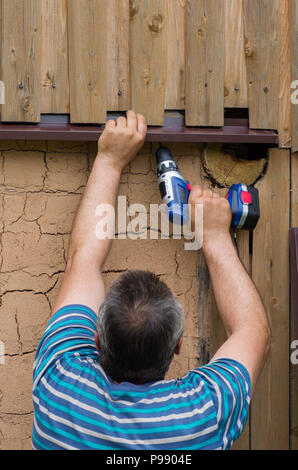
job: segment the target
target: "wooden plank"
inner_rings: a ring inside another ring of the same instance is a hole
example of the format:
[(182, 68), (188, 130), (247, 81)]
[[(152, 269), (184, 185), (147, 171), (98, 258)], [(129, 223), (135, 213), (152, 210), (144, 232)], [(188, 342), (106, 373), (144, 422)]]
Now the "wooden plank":
[(272, 332), (272, 339), (270, 351), (264, 368), (257, 384), (251, 407), (251, 439), (252, 449), (289, 449), (289, 443), (289, 206), (289, 182), (290, 151), (286, 150), (270, 149), (268, 170), (265, 176), (257, 185), (260, 195), (260, 202), (261, 218), (254, 232), (253, 243), (252, 276), (262, 298), (269, 320)]
[(167, 0), (167, 16), (168, 20), (167, 39), (167, 68), (166, 91), (166, 99), (165, 108), (171, 110), (176, 110), (185, 109), (185, 38), (186, 26), (185, 22), (186, 18), (186, 0)]
[(69, 87), (68, 64), (68, 49), (67, 26), (67, 0), (41, 0), (42, 18), (42, 43), (41, 66), (42, 87), (41, 92), (41, 113), (52, 114), (56, 113), (63, 114), (69, 113)]
[(290, 99), (291, 89), (291, 63), (290, 40), (290, 0), (283, 0), (279, 2), (280, 13), (279, 11), (279, 35), (280, 33), (279, 42), (279, 103), (278, 122), (279, 144), (279, 148), (287, 148), (291, 147), (291, 103)]
[(68, 6), (69, 60), (70, 100), (70, 106), (71, 122), (76, 123), (104, 123), (106, 120), (107, 61), (107, 41), (108, 37), (106, 15), (106, 0), (70, 0)]
[(41, 66), (41, 4), (40, 0), (3, 0), (3, 21), (2, 25), (3, 31), (2, 56), (2, 75), (6, 90), (6, 103), (2, 107), (2, 121), (40, 122)]
[[(292, 364), (291, 367), (291, 448), (294, 450), (298, 450), (298, 364)], [(292, 218), (291, 225), (294, 227), (298, 227), (298, 153), (292, 153)], [(298, 339), (295, 335), (293, 313), (292, 309), (292, 335), (291, 342)], [(292, 289), (297, 289), (297, 286), (291, 286)]]
[[(1, 43), (0, 52), (0, 80), (3, 80), (2, 69), (2, 46), (3, 42), (2, 31), (2, 18), (3, 20), (2, 11), (2, 0), (0, 0), (0, 39)], [(1, 85), (1, 91), (4, 95), (4, 97), (2, 94), (2, 99), (4, 103), (5, 99), (5, 89), (4, 81)], [(2, 111), (2, 105), (0, 101), (0, 119), (1, 121)]]
[[(291, 75), (291, 80), (295, 83), (298, 79), (298, 0), (291, 0), (291, 62), (292, 66)], [(292, 148), (293, 152), (298, 152), (298, 103), (297, 105), (298, 97), (295, 91), (298, 87), (296, 83), (294, 85), (295, 98), (295, 102), (292, 101), (291, 112), (292, 110)]]
[(279, 29), (278, 25), (279, 17), (279, 0), (244, 0), (245, 53), (246, 57), (250, 127), (258, 129), (278, 129), (278, 106), (279, 62), (277, 59), (279, 52), (278, 47)]
[(187, 15), (186, 70), (186, 125), (195, 126), (222, 126), (224, 123), (224, 55), (225, 51), (224, 47), (224, 2), (219, 2), (216, 0), (194, 0), (187, 2)]
[(137, 112), (142, 114), (146, 117), (148, 125), (163, 125), (164, 119), (164, 110), (165, 96), (167, 44), (166, 38), (167, 34), (167, 15), (166, 2), (162, 0), (135, 0), (131, 2), (130, 15), (131, 23), (130, 27), (131, 39), (130, 45), (131, 67), (131, 90), (132, 108)]
[(225, 97), (224, 102), (225, 108), (248, 108), (247, 81), (244, 48), (244, 35), (243, 12), (243, 0), (224, 0), (225, 20), (225, 69), (224, 92)]
[(107, 109), (110, 111), (124, 111), (130, 109), (130, 89), (129, 50), (129, 27), (130, 23), (129, 12), (129, 0), (109, 0), (107, 6), (107, 24), (108, 38), (107, 49), (108, 65), (107, 78)]

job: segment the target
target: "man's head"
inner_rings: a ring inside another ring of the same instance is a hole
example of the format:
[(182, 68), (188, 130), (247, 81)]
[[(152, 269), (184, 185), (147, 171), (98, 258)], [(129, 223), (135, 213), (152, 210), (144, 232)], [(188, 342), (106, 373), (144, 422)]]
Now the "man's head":
[(174, 353), (179, 353), (182, 340), (184, 314), (181, 306), (164, 282), (160, 281), (156, 275), (147, 271), (126, 271), (116, 279), (109, 290), (103, 303), (100, 308), (97, 330), (98, 337), (96, 341), (98, 345), (101, 363), (106, 373), (119, 382), (126, 381), (134, 383), (144, 383), (163, 379), (173, 357)]

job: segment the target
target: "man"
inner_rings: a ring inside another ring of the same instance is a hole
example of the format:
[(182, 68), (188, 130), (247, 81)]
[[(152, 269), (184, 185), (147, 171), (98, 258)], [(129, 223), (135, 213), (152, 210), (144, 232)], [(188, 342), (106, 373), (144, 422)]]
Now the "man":
[(115, 205), (121, 173), (143, 145), (146, 134), (146, 123), (144, 117), (129, 110), (127, 118), (121, 117), (115, 122), (109, 120), (99, 141), (98, 153), (75, 219), (71, 237), (67, 264), (61, 289), (54, 310), (54, 314), (38, 347), (34, 369), (34, 385), (33, 396), (35, 411), (33, 430), (33, 447), (37, 449), (228, 449), (239, 436), (246, 422), (249, 403), (268, 348), (270, 334), (266, 315), (257, 291), (238, 258), (229, 233), (231, 214), (228, 202), (211, 191), (196, 187), (191, 191), (190, 204), (204, 203), (203, 251), (207, 262), (218, 308), (226, 329), (228, 338), (208, 365), (188, 372), (184, 377), (176, 380), (163, 380), (174, 355), (181, 350), (183, 330), (183, 311), (167, 286), (151, 273), (143, 271), (127, 271), (116, 280), (105, 297), (101, 269), (109, 252), (111, 239), (99, 240), (95, 234), (96, 219), (95, 208), (102, 203)]

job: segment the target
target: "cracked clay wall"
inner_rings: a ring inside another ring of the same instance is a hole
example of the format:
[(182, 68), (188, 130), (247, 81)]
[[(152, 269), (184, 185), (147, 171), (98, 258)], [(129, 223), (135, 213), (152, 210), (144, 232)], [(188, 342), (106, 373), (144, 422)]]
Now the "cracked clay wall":
[[(97, 149), (97, 144), (53, 142), (7, 142), (0, 142), (0, 221), (1, 225), (0, 262), (0, 340), (5, 349), (4, 364), (0, 364), (0, 449), (31, 449), (32, 403), (31, 399), (33, 362), (38, 343), (50, 318), (65, 266), (67, 249), (73, 218), (89, 175)], [(181, 355), (176, 357), (168, 373), (168, 378), (182, 376), (188, 369), (197, 365), (199, 358), (199, 333), (201, 326), (198, 322), (197, 304), (198, 294), (198, 252), (184, 250), (184, 240), (126, 240), (115, 240), (104, 268), (104, 279), (107, 288), (120, 271), (137, 268), (151, 270), (166, 281), (185, 309), (185, 334)], [(136, 158), (121, 177), (120, 195), (126, 195), (129, 203), (161, 203), (156, 176), (155, 158), (156, 144), (146, 143)], [(201, 173), (200, 148), (192, 143), (170, 145), (182, 172), (194, 184), (200, 183)]]

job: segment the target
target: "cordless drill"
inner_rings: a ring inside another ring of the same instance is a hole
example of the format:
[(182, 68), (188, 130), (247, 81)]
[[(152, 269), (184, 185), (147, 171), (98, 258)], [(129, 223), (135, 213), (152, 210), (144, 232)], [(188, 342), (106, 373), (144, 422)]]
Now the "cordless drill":
[[(168, 148), (161, 146), (157, 151), (156, 155), (158, 183), (162, 200), (166, 205), (170, 221), (174, 223), (183, 225), (188, 221), (189, 215), (187, 206), (191, 189), (190, 183), (183, 177)], [(260, 212), (258, 191), (256, 188), (242, 184), (234, 184), (229, 190), (226, 197), (230, 205), (232, 213), (232, 217), (231, 228), (235, 231), (236, 229), (253, 230), (256, 226), (260, 216)]]
[(166, 205), (169, 218), (172, 223), (182, 225), (187, 223), (189, 215), (187, 205), (191, 188), (189, 182), (184, 179), (180, 172), (178, 167), (173, 158), (169, 149), (161, 146), (156, 153), (157, 173), (159, 187), (162, 200)]

